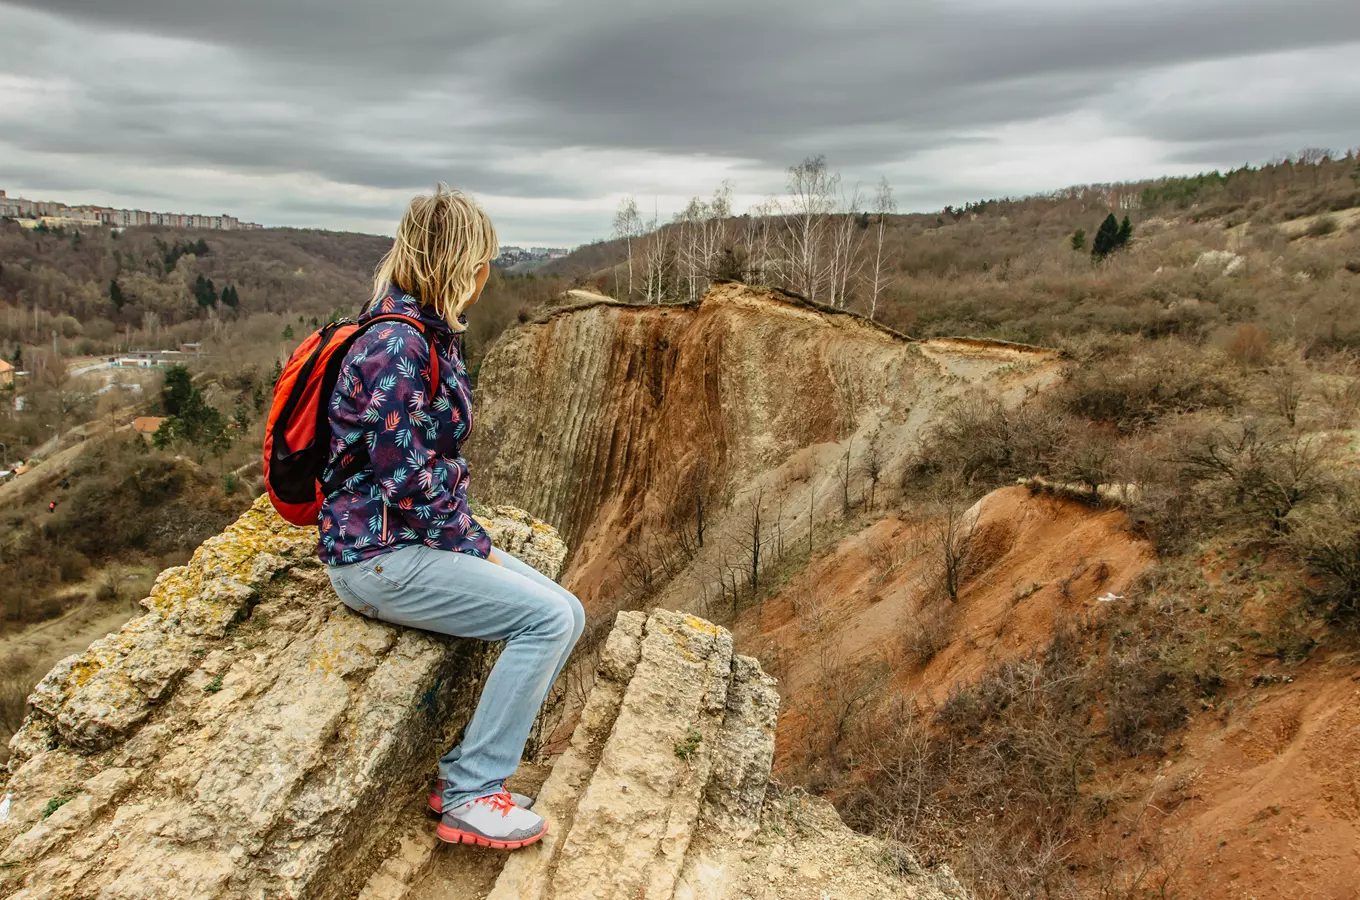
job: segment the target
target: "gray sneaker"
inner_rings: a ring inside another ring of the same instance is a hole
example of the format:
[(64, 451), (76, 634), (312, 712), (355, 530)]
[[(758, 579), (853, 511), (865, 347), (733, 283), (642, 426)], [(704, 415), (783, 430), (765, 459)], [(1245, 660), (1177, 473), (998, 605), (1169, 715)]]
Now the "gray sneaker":
[(437, 830), (437, 837), (444, 842), (467, 844), (503, 850), (514, 850), (536, 842), (547, 832), (548, 824), (543, 818), (514, 804), (508, 793), (504, 792), (478, 798), (444, 812)]

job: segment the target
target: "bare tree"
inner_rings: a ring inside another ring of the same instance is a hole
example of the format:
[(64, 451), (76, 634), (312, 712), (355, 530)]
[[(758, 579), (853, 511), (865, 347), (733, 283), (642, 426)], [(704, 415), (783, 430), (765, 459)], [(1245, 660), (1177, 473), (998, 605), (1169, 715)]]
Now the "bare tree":
[(937, 549), (941, 587), (950, 600), (957, 602), (964, 577), (967, 560), (977, 529), (979, 516), (973, 512), (964, 482), (950, 478), (937, 489), (936, 498), (938, 506), (937, 517), (933, 528), (934, 542)]
[(764, 537), (762, 527), (762, 512), (763, 490), (758, 488), (751, 502), (751, 511), (747, 526), (747, 535), (749, 562), (749, 578), (753, 597), (758, 596), (760, 575), (761, 557), (761, 552), (764, 542)]
[(815, 525), (815, 505), (816, 479), (814, 477), (809, 479), (808, 531), (808, 554), (809, 562), (811, 561), (814, 547), (813, 544)]
[(849, 489), (852, 470), (853, 434), (848, 441), (846, 450), (840, 461), (838, 478), (842, 487), (842, 513), (848, 515), (851, 508), (850, 493)]
[(869, 492), (867, 500), (868, 509), (872, 511), (875, 506), (876, 485), (881, 481), (886, 461), (880, 445), (880, 434), (877, 430), (870, 435), (868, 447), (862, 455), (856, 467), (857, 472), (869, 482)]
[(776, 221), (780, 211), (778, 201), (773, 198), (769, 198), (751, 209), (745, 221), (745, 232), (744, 239), (747, 249), (747, 259), (748, 277), (757, 282), (767, 284), (772, 282), (782, 271), (774, 251), (772, 236), (772, 224)]
[(873, 210), (877, 217), (875, 232), (875, 252), (870, 283), (870, 301), (869, 318), (874, 320), (878, 303), (885, 281), (885, 268), (884, 241), (887, 217), (898, 210), (890, 184), (885, 177), (880, 182), (873, 203)]
[(670, 290), (669, 268), (671, 264), (672, 254), (669, 244), (669, 230), (658, 227), (658, 216), (654, 209), (654, 215), (644, 229), (649, 233), (649, 238), (645, 246), (645, 298), (648, 303), (659, 303), (666, 299)]
[(628, 271), (628, 298), (632, 297), (634, 289), (633, 240), (641, 234), (643, 226), (635, 198), (628, 196), (621, 201), (613, 222), (614, 236), (623, 238), (626, 242)]
[(826, 265), (822, 257), (827, 219), (833, 208), (833, 203), (840, 177), (829, 172), (825, 155), (810, 157), (788, 170), (789, 209), (785, 215), (782, 254), (787, 266), (786, 279), (791, 289), (815, 301), (826, 275)]
[(673, 227), (676, 232), (679, 254), (690, 301), (695, 301), (708, 287), (722, 250), (726, 243), (728, 220), (731, 216), (731, 200), (732, 184), (725, 180), (719, 186), (711, 200), (706, 201), (694, 196), (682, 211), (676, 214)]
[(858, 267), (859, 259), (858, 251), (860, 241), (856, 240), (860, 201), (860, 191), (857, 184), (852, 193), (846, 197), (842, 197), (841, 210), (831, 236), (832, 243), (829, 267), (829, 305), (843, 308), (847, 305), (850, 283)]

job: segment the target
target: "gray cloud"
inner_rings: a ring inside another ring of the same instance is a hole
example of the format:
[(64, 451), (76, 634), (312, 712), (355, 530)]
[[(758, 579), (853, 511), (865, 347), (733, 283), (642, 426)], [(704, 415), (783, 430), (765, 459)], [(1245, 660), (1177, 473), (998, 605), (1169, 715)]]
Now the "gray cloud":
[[(890, 174), (910, 208), (1062, 186), (1072, 180), (1130, 178), (1262, 159), (1303, 146), (1354, 144), (1360, 82), (1351, 72), (1360, 44), (1360, 6), (1352, 0), (1161, 0), (1106, 9), (1067, 0), (953, 2), (862, 0), (799, 7), (771, 0), (622, 5), (610, 0), (511, 0), (469, 11), (440, 0), (238, 0), (232, 3), (172, 0), (0, 0), (0, 32), (17, 52), (0, 54), (0, 180), (56, 190), (183, 197), (178, 206), (233, 201), (233, 210), (287, 224), (379, 228), (398, 213), (404, 194), (443, 178), (484, 195), (508, 240), (577, 242), (604, 234), (618, 193), (658, 194), (665, 208), (730, 176), (741, 194), (778, 192), (785, 165), (824, 151), (852, 182)], [(1103, 172), (1059, 164), (1101, 141), (1123, 148)]]

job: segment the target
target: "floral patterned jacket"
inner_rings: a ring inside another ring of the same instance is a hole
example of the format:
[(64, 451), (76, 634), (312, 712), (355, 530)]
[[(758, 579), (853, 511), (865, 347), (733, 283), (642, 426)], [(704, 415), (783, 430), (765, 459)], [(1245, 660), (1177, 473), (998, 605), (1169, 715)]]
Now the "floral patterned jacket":
[[(395, 286), (361, 315), (359, 322), (380, 314), (397, 313), (421, 320), (430, 339), (406, 323), (380, 323), (363, 332), (345, 356), (330, 404), (331, 442), (326, 479), (366, 449), (370, 464), (340, 485), (323, 503), (320, 514), (318, 555), (324, 563), (342, 566), (414, 543), (486, 558), (491, 549), (490, 539), (467, 509), (469, 472), (460, 450), (472, 427), (471, 392), (462, 358), (461, 339), (443, 319)], [(430, 392), (430, 352), (438, 353), (439, 384)]]

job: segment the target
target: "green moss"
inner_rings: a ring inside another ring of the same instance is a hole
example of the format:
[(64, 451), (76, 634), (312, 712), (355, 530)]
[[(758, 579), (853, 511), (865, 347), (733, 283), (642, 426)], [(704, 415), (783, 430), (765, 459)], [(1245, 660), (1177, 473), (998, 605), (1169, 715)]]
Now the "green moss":
[(73, 796), (62, 796), (49, 799), (41, 817), (45, 819), (53, 814), (57, 810), (71, 800)]
[(675, 754), (678, 758), (688, 761), (697, 751), (702, 741), (702, 734), (696, 729), (691, 728), (688, 733), (685, 739), (676, 743), (674, 747)]

